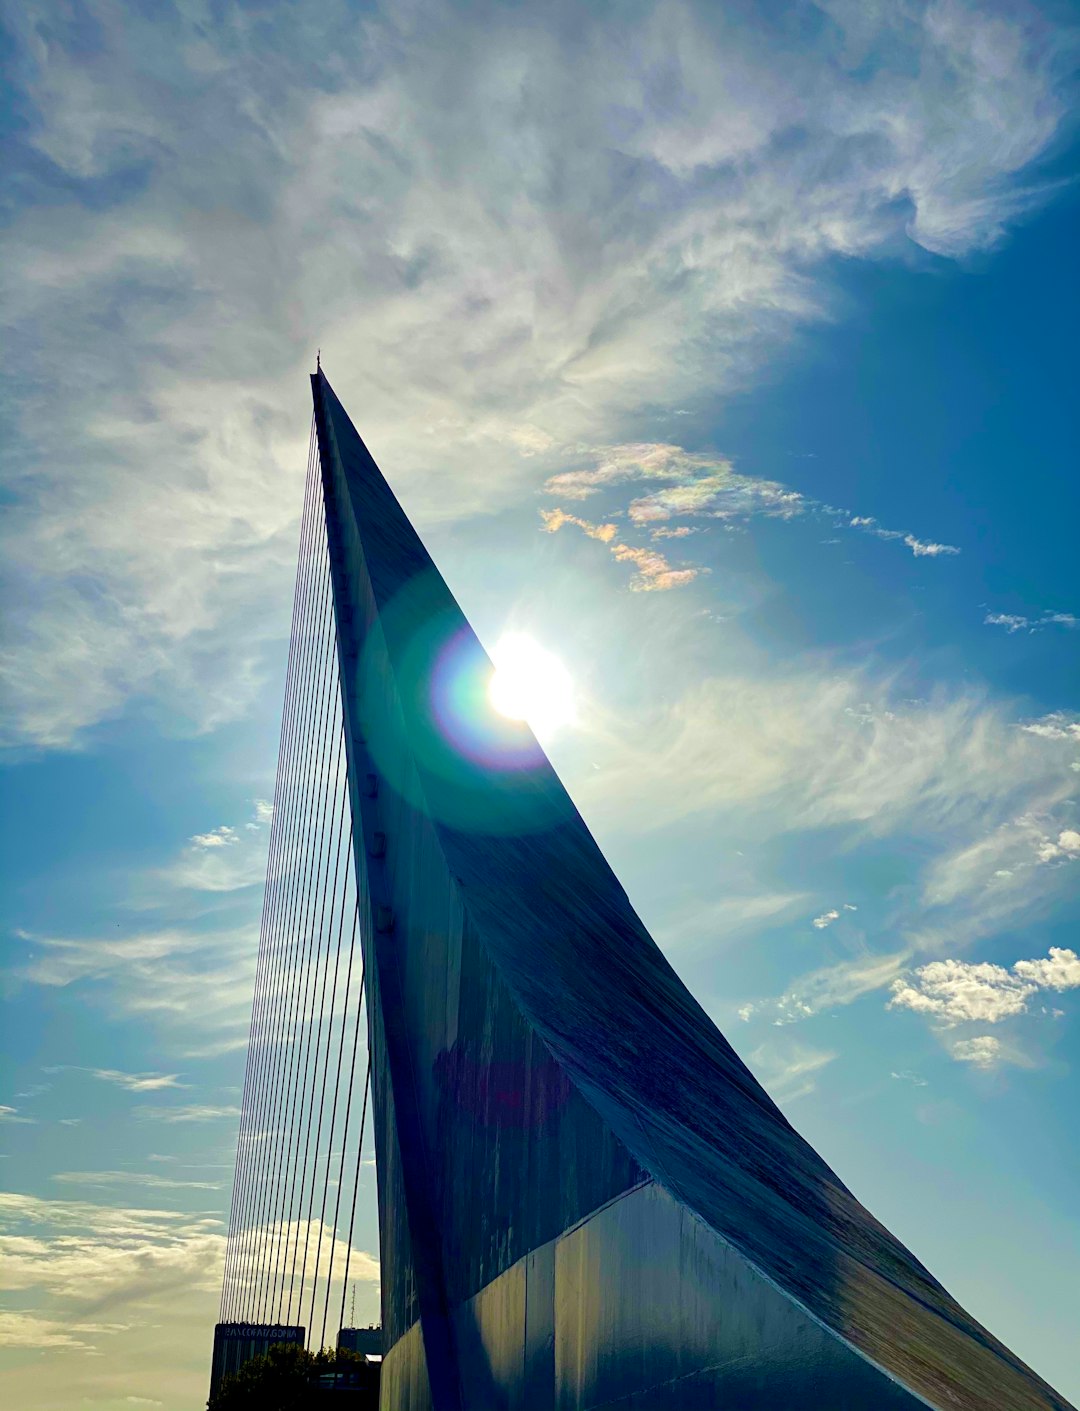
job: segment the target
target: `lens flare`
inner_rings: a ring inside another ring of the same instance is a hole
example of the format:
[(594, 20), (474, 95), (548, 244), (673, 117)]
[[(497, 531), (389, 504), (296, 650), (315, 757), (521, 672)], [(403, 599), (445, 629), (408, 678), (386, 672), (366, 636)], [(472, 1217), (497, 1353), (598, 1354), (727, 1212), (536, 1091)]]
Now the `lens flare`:
[(525, 634), (509, 633), (502, 637), (492, 653), (495, 670), (488, 688), (489, 699), (494, 709), (506, 718), (525, 721), (540, 740), (548, 738), (561, 727), (573, 722), (575, 716), (573, 682), (563, 663)]

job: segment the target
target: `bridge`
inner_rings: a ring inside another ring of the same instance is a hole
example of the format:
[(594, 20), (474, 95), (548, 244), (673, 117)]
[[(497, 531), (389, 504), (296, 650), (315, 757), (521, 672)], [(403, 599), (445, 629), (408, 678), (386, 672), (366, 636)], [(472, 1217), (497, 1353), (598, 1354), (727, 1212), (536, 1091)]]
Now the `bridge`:
[(219, 1349), (295, 1339), (317, 1348), (337, 1339), (350, 1278), (361, 1155), (371, 1143), (376, 1161), (380, 1237), (384, 1411), (694, 1411), (694, 1407), (738, 1411), (1069, 1411), (1066, 1402), (967, 1314), (906, 1248), (880, 1225), (782, 1115), (658, 950), (527, 726), (498, 715), (488, 700), (491, 663), (320, 368), (311, 379), (314, 407), (268, 866), (219, 1327)]

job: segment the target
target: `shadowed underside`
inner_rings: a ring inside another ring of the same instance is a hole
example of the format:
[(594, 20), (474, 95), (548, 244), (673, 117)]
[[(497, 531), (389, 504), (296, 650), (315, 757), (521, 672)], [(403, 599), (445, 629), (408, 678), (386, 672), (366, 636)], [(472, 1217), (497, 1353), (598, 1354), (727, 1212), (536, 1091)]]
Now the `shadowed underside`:
[(372, 1059), (372, 1111), (377, 1148), (386, 1360), (384, 1408), (735, 1408), (955, 1408), (959, 1411), (1066, 1411), (1067, 1403), (979, 1325), (861, 1205), (784, 1118), (659, 952), (528, 729), (494, 715), (483, 691), (492, 669), (460, 610), (321, 371), (312, 380), (329, 545)]

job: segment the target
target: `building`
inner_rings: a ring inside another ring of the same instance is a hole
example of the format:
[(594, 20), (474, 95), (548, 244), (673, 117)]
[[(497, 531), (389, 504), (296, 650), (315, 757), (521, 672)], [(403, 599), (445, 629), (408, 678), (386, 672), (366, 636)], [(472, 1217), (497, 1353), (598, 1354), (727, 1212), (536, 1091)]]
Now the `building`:
[(238, 1372), (244, 1364), (267, 1353), (270, 1347), (279, 1344), (292, 1344), (304, 1347), (306, 1330), (302, 1327), (273, 1324), (236, 1323), (220, 1323), (215, 1326), (210, 1396), (214, 1396), (224, 1378)]
[(381, 1357), (383, 1352), (382, 1326), (371, 1325), (363, 1328), (342, 1328), (338, 1334), (337, 1349), (350, 1351), (369, 1357)]

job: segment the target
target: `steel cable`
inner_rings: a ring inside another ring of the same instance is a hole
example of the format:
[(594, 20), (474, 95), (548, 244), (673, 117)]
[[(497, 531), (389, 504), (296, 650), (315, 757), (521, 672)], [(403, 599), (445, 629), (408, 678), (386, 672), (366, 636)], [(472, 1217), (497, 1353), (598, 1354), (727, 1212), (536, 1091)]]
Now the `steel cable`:
[[(312, 871), (315, 883), (309, 906), (306, 893), (300, 924), (307, 937), (301, 968), (303, 979), (303, 998), (298, 1005), (297, 1019), (300, 1037), (296, 1039), (297, 1028), (294, 1024), (293, 1053), (295, 1057), (295, 1072), (290, 1065), (287, 1159), (279, 1182), (282, 1221), (275, 1236), (272, 1300), (279, 1314), (284, 1284), (284, 1265), (280, 1260), (282, 1235), (287, 1256), (291, 1217), (295, 1201), (295, 1183), (301, 1133), (304, 1120), (304, 1094), (306, 1090), (314, 1012), (309, 1006), (309, 998), (313, 1004), (318, 981), (318, 963), (321, 950), (326, 901), (326, 891), (333, 840), (333, 823), (327, 830), (326, 821), (332, 779), (336, 787), (340, 782), (344, 728), (338, 716), (338, 697), (334, 695), (332, 718), (337, 725), (337, 748), (333, 768), (325, 773), (319, 819), (311, 836), (310, 855), (319, 859)], [(303, 1047), (303, 1074), (301, 1078), (301, 1062), (298, 1045)], [(314, 960), (316, 984), (312, 985), (312, 964)], [(331, 692), (336, 684), (335, 670), (332, 674)], [(313, 924), (316, 909), (319, 914), (318, 926)], [(288, 1213), (285, 1208), (285, 1191), (288, 1190)], [(278, 1293), (279, 1263), (282, 1283)], [(300, 1099), (299, 1115), (296, 1109), (298, 1095)]]
[[(261, 1209), (259, 1244), (260, 1286), (256, 1304), (258, 1321), (263, 1321), (270, 1289), (270, 1244), (277, 1244), (276, 1224), (281, 1200), (280, 1180), (282, 1155), (287, 1146), (278, 1130), (278, 1123), (283, 1121), (294, 1067), (297, 1005), (302, 977), (301, 940), (311, 868), (314, 806), (327, 765), (326, 747), (329, 736), (329, 708), (335, 680), (325, 687), (332, 655), (333, 631), (332, 622), (325, 637), (314, 695), (316, 699), (316, 720), (301, 804), (301, 820), (298, 832), (301, 849), (300, 869), (293, 879), (285, 928), (288, 954), (282, 1042), (272, 1090), (269, 1126), (275, 1138), (272, 1155), (268, 1164), (271, 1174)], [(324, 598), (320, 629), (326, 618)]]
[[(348, 798), (347, 772), (342, 782), (337, 839), (334, 857), (334, 875), (329, 891), (331, 904), (326, 949), (326, 963), (323, 969), (321, 990), (318, 997), (318, 1026), (315, 1037), (315, 1064), (312, 1071), (307, 1130), (305, 1137), (303, 1166), (299, 1185), (300, 1205), (294, 1238), (286, 1319), (291, 1318), (299, 1243), (300, 1226), (311, 1151), (311, 1123), (316, 1107), (315, 1093), (318, 1086), (323, 1027), (326, 1016), (326, 995), (330, 966), (330, 951), (334, 925), (334, 912), (340, 894), (343, 913), (348, 887), (347, 865), (342, 887), (339, 894), (339, 882)], [(316, 1161), (322, 1121), (322, 1105), (325, 1099), (326, 1066), (323, 1062), (323, 1079), (315, 1141)], [(332, 1028), (338, 965), (340, 957), (340, 926), (333, 985), (328, 1033)], [(304, 1276), (302, 1272), (300, 1298), (302, 1305)], [(309, 1223), (305, 1231), (305, 1249), (309, 1230)], [(350, 819), (349, 833), (350, 847), (352, 831)], [(305, 1066), (304, 1082), (306, 1088), (307, 1070)]]
[(310, 727), (316, 701), (321, 697), (319, 668), (310, 669), (324, 651), (325, 582), (319, 573), (320, 545), (315, 534), (307, 566), (306, 591), (309, 606), (302, 686), (306, 688), (294, 726), (290, 765), (291, 780), (286, 795), (286, 825), (283, 874), (275, 893), (272, 925), (275, 944), (274, 993), (267, 1026), (262, 1078), (257, 1098), (258, 1131), (262, 1141), (253, 1167), (248, 1209), (250, 1279), (248, 1290), (251, 1316), (256, 1317), (265, 1236), (264, 1222), (270, 1190), (267, 1178), (273, 1158), (273, 1125), (276, 1120), (276, 1097), (283, 1057), (282, 1046), (285, 1032), (292, 959), (290, 922), (298, 858), (302, 845), (308, 780), (311, 772)]
[(301, 569), (313, 516), (315, 469), (315, 424), (313, 416), (310, 431), (304, 498), (299, 538), (285, 687), (276, 771), (260, 933), (249, 1033), (237, 1150), (219, 1316), (223, 1322), (234, 1301), (231, 1281), (235, 1273), (237, 1254), (237, 1222), (241, 1209), (241, 1196), (246, 1160), (245, 1145), (251, 1113), (250, 1101), (256, 1061), (255, 1043), (261, 1009), (268, 954), (266, 931), (266, 897), (271, 885), (274, 865), (276, 834), (280, 834), (278, 811), (281, 799), (282, 769), (285, 742), (289, 731), (298, 647), (298, 632), (302, 610)]

